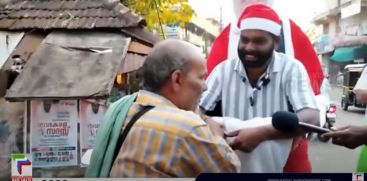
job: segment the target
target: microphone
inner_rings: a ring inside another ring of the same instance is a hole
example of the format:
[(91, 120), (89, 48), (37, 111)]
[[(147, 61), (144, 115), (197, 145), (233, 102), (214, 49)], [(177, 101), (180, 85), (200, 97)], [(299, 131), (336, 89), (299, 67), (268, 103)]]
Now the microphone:
[(332, 131), (329, 129), (325, 129), (327, 128), (320, 127), (310, 124), (302, 122), (299, 122), (299, 126), (303, 128), (307, 131), (316, 133), (321, 134), (322, 134)]
[(286, 133), (296, 133), (297, 129), (300, 127), (304, 129), (308, 132), (312, 132), (321, 134), (326, 133), (331, 131), (331, 130), (313, 125), (307, 123), (301, 122), (299, 122), (298, 116), (294, 113), (289, 112), (285, 111), (278, 111), (273, 114), (272, 119), (272, 123), (273, 127), (279, 131)]

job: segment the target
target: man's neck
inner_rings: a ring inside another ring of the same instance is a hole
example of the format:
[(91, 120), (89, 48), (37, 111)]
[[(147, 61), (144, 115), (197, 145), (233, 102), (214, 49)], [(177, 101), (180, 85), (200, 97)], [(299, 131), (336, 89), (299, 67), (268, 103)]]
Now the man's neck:
[(169, 101), (177, 107), (179, 107), (177, 100), (177, 96), (173, 94), (172, 93), (168, 88), (162, 88), (161, 90), (156, 93), (157, 94), (163, 97)]
[(266, 72), (268, 65), (269, 64), (267, 64), (263, 66), (258, 68), (245, 68), (247, 76), (249, 80), (249, 81), (253, 87), (257, 85), (258, 79)]

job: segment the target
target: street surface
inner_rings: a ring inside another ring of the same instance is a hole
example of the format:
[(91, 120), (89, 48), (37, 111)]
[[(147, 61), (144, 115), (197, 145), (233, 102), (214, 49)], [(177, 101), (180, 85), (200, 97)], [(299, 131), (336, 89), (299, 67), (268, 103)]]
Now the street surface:
[[(329, 173), (348, 173), (355, 172), (356, 164), (358, 157), (360, 149), (359, 148), (352, 150), (342, 147), (331, 144), (331, 141), (326, 143), (320, 142), (317, 138), (313, 138), (310, 143), (309, 152), (311, 160), (314, 173), (322, 172)], [(337, 112), (337, 125), (361, 125), (364, 118), (364, 110), (350, 106), (347, 112), (342, 110), (340, 106), (341, 92), (341, 88), (333, 88), (332, 90), (331, 97), (332, 101), (336, 103), (338, 107)]]

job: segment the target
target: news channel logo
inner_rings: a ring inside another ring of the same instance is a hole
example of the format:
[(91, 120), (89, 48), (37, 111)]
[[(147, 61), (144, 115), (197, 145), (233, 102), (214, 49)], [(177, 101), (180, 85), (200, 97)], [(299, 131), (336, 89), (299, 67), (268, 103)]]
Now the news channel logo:
[(364, 173), (353, 173), (353, 177), (352, 180), (355, 181), (364, 181)]
[(20, 180), (25, 181), (32, 180), (32, 168), (31, 155), (29, 154), (12, 154), (11, 175), (12, 181), (16, 181)]

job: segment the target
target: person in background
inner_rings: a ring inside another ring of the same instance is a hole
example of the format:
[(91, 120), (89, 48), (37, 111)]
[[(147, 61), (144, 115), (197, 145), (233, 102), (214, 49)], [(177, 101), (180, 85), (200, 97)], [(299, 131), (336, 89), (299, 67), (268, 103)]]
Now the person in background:
[(321, 85), (320, 92), (320, 94), (324, 96), (326, 100), (327, 104), (330, 104), (330, 96), (331, 86), (329, 81), (329, 77), (330, 76), (326, 75)]

